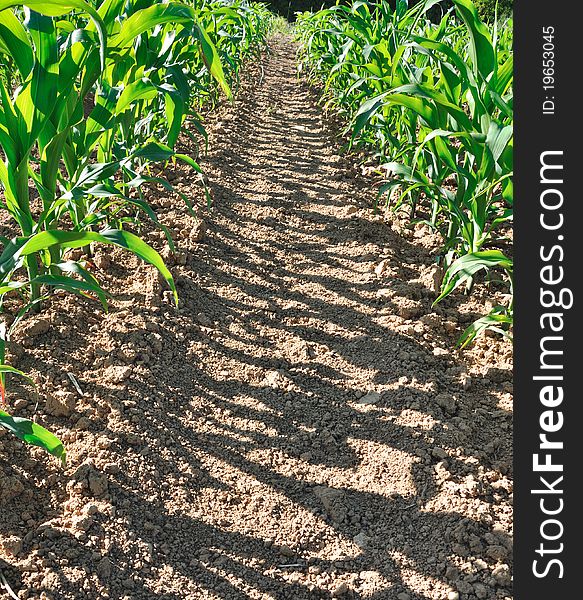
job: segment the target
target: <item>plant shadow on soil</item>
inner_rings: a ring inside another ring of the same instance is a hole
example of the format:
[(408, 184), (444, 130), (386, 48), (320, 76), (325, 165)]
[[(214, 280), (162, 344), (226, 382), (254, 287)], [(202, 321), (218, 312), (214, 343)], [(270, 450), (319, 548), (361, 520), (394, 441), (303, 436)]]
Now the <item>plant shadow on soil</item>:
[[(449, 482), (484, 481), (483, 472), (510, 468), (510, 440), (487, 452), (495, 428), (492, 417), (509, 422), (500, 407), (499, 384), (510, 378), (507, 369), (490, 369), (486, 382), (475, 380), (471, 391), (463, 391), (451, 369), (463, 364), (455, 353), (433, 354), (433, 347), (450, 348), (456, 337), (436, 327), (425, 327), (425, 337), (402, 333), (399, 328), (430, 313), (435, 293), (419, 280), (419, 265), (430, 266), (430, 254), (363, 210), (346, 216), (346, 204), (368, 196), (368, 190), (353, 189), (345, 168), (332, 158), (329, 138), (313, 126), (321, 111), (273, 89), (237, 106), (237, 118), (228, 126), (230, 144), (208, 159), (215, 207), (207, 240), (190, 253), (186, 265), (174, 267), (183, 307), (148, 306), (148, 292), (124, 291), (124, 280), (135, 276), (133, 263), (117, 263), (111, 281), (116, 290), (111, 319), (120, 306), (144, 321), (158, 323), (163, 349), (135, 366), (127, 382), (113, 383), (88, 359), (82, 370), (74, 357), (60, 354), (59, 369), (74, 372), (87, 394), (78, 412), (91, 418), (90, 426), (72, 445), (71, 474), (53, 470), (47, 482), (26, 448), (0, 458), (0, 469), (18, 477), (24, 489), (2, 509), (22, 511), (22, 498), (38, 524), (52, 518), (54, 524), (25, 543), (24, 552), (40, 546), (51, 585), (35, 585), (36, 594), (75, 589), (81, 569), (99, 576), (87, 579), (84, 597), (141, 598), (176, 600), (187, 598), (332, 598), (339, 582), (350, 582), (349, 598), (395, 600), (404, 591), (413, 600), (440, 600), (456, 582), (452, 573), (471, 556), (487, 562), (487, 573), (500, 561), (487, 554), (488, 544), (508, 549), (512, 541), (492, 520), (501, 492), (481, 483), (474, 500), (484, 506), (483, 519), (466, 514), (469, 500), (445, 494), (437, 462), (450, 474)], [(85, 460), (100, 471), (99, 454), (92, 445), (98, 438), (111, 440), (102, 453), (121, 470), (110, 476), (105, 501), (115, 506), (115, 517), (98, 513), (88, 536), (57, 528), (74, 481), (82, 482), (78, 493), (87, 497)], [(64, 341), (52, 331), (36, 339), (38, 354), (26, 351), (19, 366), (42, 369), (42, 360), (59, 341), (66, 348), (85, 348), (91, 338), (91, 320), (83, 320), (83, 303), (77, 300), (77, 320)], [(381, 280), (363, 271), (388, 248), (398, 275)], [(104, 334), (114, 349), (145, 333), (130, 321)], [(11, 583), (25, 585), (29, 573), (16, 561), (2, 570)], [(318, 485), (337, 490), (337, 511), (325, 507), (315, 491)], [(401, 299), (415, 300), (416, 316), (394, 322), (381, 320), (402, 311)], [(1, 536), (22, 535), (23, 523), (17, 519), (2, 521)], [(373, 405), (358, 404), (355, 393), (378, 389), (382, 398)], [(466, 300), (455, 298), (446, 303), (447, 319), (460, 322), (457, 306)], [(257, 121), (273, 97), (282, 101), (271, 119)], [(381, 583), (356, 585), (354, 575), (374, 572)], [(305, 521), (318, 534), (293, 538)], [(307, 577), (308, 569), (329, 577), (318, 582)], [(457, 399), (443, 406), (437, 399), (441, 392)], [(113, 541), (107, 552), (99, 545), (105, 536)], [(368, 540), (355, 547), (353, 539), (363, 533)], [(392, 290), (385, 298), (377, 296), (379, 286)], [(46, 422), (61, 428), (65, 421), (54, 417)], [(66, 566), (50, 554), (69, 556)], [(110, 558), (112, 568), (103, 567), (102, 556)], [(210, 322), (199, 326), (201, 312)]]

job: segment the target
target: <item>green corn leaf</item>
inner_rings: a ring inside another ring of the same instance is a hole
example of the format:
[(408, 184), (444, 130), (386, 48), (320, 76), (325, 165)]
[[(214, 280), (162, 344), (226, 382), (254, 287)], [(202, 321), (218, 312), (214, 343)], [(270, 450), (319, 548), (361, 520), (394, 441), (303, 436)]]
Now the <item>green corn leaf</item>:
[(466, 283), (472, 279), (476, 273), (482, 270), (488, 270), (494, 267), (499, 267), (511, 272), (513, 267), (512, 259), (507, 258), (500, 250), (486, 250), (467, 254), (455, 260), (447, 270), (444, 277), (441, 293), (434, 303), (435, 304), (439, 302), (462, 284)]
[(75, 274), (81, 277), (84, 281), (81, 282), (70, 277), (60, 277), (53, 275), (48, 275), (37, 277), (36, 282), (71, 291), (88, 292), (94, 293), (100, 301), (105, 312), (108, 312), (107, 298), (111, 296), (100, 286), (96, 278), (77, 262), (71, 261), (65, 261), (54, 266), (66, 274)]
[(352, 139), (354, 139), (378, 112), (380, 108), (382, 108), (384, 100), (389, 92), (385, 93), (365, 101), (360, 107), (356, 113), (352, 130)]
[(158, 25), (162, 25), (166, 23), (192, 25), (196, 18), (196, 14), (192, 8), (184, 4), (171, 2), (167, 4), (157, 3), (152, 6), (139, 10), (123, 21), (119, 33), (112, 38), (110, 44), (112, 48), (121, 49), (133, 44), (136, 37), (145, 32), (152, 29)]
[(498, 162), (512, 137), (513, 133), (513, 127), (509, 125), (505, 126), (501, 126), (495, 122), (491, 122), (486, 140), (486, 144), (490, 150), (495, 161)]
[(216, 48), (210, 39), (206, 31), (201, 26), (197, 25), (195, 29), (201, 48), (203, 59), (209, 71), (218, 83), (228, 99), (232, 99), (232, 93), (226, 80), (223, 68)]
[[(3, 410), (0, 410), (0, 425), (9, 431), (14, 435), (27, 443), (38, 446), (44, 449), (61, 460), (64, 466), (66, 459), (66, 453), (63, 444), (57, 437), (41, 426), (27, 419), (12, 416)], [(21, 371), (7, 364), (0, 364), (0, 389), (2, 396), (2, 400), (4, 403), (5, 378), (6, 374), (13, 374), (23, 378), (35, 387), (34, 381), (31, 378)]]
[(0, 364), (0, 374), (4, 375), (8, 373), (18, 375), (26, 380), (35, 387), (34, 381), (31, 378), (21, 371), (9, 365), (4, 364)]
[[(402, 94), (408, 94), (416, 100), (424, 99), (435, 102), (436, 105), (443, 108), (457, 121), (458, 125), (467, 130), (472, 130), (472, 125), (468, 117), (462, 108), (448, 101), (444, 95), (428, 87), (417, 84), (407, 84), (394, 89), (394, 93), (388, 97), (387, 101), (401, 104), (406, 106), (401, 98)], [(418, 104), (409, 103), (408, 107), (417, 112), (427, 121), (429, 126), (437, 126), (435, 110), (429, 108), (427, 101), (422, 110), (413, 108), (420, 105)], [(392, 100), (396, 96), (398, 97), (398, 101)]]
[(80, 281), (71, 277), (52, 275), (44, 275), (36, 277), (29, 281), (9, 282), (0, 286), (0, 296), (10, 292), (22, 289), (27, 287), (31, 284), (46, 285), (66, 290), (75, 293), (80, 293), (85, 296), (89, 293), (93, 293), (98, 297), (107, 312), (107, 307), (106, 294), (93, 277), (87, 272), (83, 273), (81, 268), (74, 270), (65, 266), (63, 262), (55, 267), (65, 272), (71, 273), (75, 272), (84, 277), (85, 281)]
[(497, 66), (496, 57), (490, 34), (485, 24), (481, 21), (472, 0), (453, 0), (457, 10), (467, 27), (470, 37), (470, 55), (474, 64), (485, 81), (493, 74)]
[(24, 6), (41, 14), (51, 17), (60, 17), (74, 10), (81, 10), (90, 14), (93, 13), (98, 16), (92, 7), (82, 0), (0, 0), (0, 10), (4, 10), (8, 8), (19, 6)]
[(127, 0), (105, 0), (99, 5), (98, 13), (102, 19), (107, 28), (123, 13), (123, 6)]
[(22, 79), (26, 79), (33, 67), (33, 50), (25, 30), (19, 19), (9, 10), (4, 10), (0, 12), (0, 43), (6, 54), (12, 57)]
[(150, 100), (156, 97), (159, 93), (158, 87), (154, 84), (149, 79), (145, 77), (126, 85), (117, 102), (115, 108), (115, 113), (119, 114), (125, 111), (130, 105), (139, 100)]
[(507, 329), (503, 329), (503, 327), (510, 327), (513, 323), (513, 316), (508, 308), (502, 306), (498, 306), (493, 308), (489, 314), (477, 320), (468, 327), (459, 338), (457, 345), (462, 348), (467, 346), (479, 335), (487, 330), (491, 330), (496, 332), (507, 338), (511, 337)]
[(51, 230), (40, 232), (28, 238), (19, 238), (12, 241), (10, 245), (5, 248), (0, 258), (0, 273), (6, 273), (11, 271), (19, 264), (19, 260), (27, 256), (47, 250), (53, 247), (58, 247), (63, 249), (84, 247), (92, 242), (97, 242), (115, 245), (127, 249), (146, 262), (157, 268), (168, 284), (173, 293), (175, 302), (178, 302), (177, 292), (173, 278), (158, 252), (134, 234), (119, 229), (109, 229), (98, 233), (90, 231), (69, 231)]
[[(43, 427), (27, 419), (17, 417), (13, 417), (7, 412), (0, 410), (0, 425), (9, 431), (18, 438), (29, 444), (41, 447), (54, 456), (62, 460), (63, 466), (66, 462), (66, 452), (62, 442), (53, 434)], [(0, 365), (0, 371), (7, 372), (15, 372), (6, 368), (6, 365)]]

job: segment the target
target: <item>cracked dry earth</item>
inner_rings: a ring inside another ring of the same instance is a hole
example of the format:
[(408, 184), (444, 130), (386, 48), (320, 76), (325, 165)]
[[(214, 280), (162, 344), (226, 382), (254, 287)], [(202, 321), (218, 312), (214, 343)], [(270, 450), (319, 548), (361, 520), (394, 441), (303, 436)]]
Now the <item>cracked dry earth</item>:
[[(28, 387), (14, 387), (9, 399), (19, 416), (36, 416), (67, 440), (68, 466), (63, 470), (38, 449), (26, 447), (4, 434), (0, 440), (0, 569), (18, 598), (67, 599), (261, 599), (490, 600), (511, 598), (511, 346), (487, 337), (462, 354), (454, 350), (456, 337), (484, 306), (479, 296), (454, 298), (432, 310), (435, 288), (432, 260), (439, 243), (423, 226), (409, 231), (370, 209), (375, 190), (356, 177), (348, 159), (340, 157), (334, 136), (295, 70), (295, 48), (287, 37), (274, 38), (262, 72), (249, 75), (234, 105), (223, 105), (209, 118), (210, 154), (202, 161), (216, 206), (200, 213), (207, 230), (165, 192), (153, 190), (151, 200), (161, 221), (173, 229), (178, 251), (165, 253), (179, 287), (181, 306), (175, 309), (153, 270), (116, 250), (98, 249), (93, 259), (97, 275), (114, 297), (108, 315), (78, 297), (55, 295), (41, 316), (30, 317), (20, 329), (9, 360), (41, 382), (38, 399)], [(167, 174), (179, 190), (203, 199), (192, 173), (180, 167)], [(166, 245), (157, 230), (142, 232), (161, 252)], [(78, 394), (68, 372), (81, 387)]]

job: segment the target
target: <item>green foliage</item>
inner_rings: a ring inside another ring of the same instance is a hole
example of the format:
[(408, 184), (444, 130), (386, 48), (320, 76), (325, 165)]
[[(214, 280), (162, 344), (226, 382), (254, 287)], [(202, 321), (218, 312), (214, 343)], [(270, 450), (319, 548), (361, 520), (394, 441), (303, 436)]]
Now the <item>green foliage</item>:
[(4, 411), (0, 410), (0, 426), (8, 430), (14, 435), (25, 442), (42, 448), (54, 456), (61, 459), (62, 463), (65, 464), (66, 458), (66, 452), (62, 443), (57, 437), (41, 426), (27, 419), (12, 416)]
[(482, 19), (490, 23), (493, 23), (497, 15), (498, 20), (503, 20), (512, 16), (513, 6), (513, 0), (475, 0), (475, 4), (479, 14)]
[[(346, 133), (350, 135), (350, 144), (367, 148), (375, 153), (386, 179), (379, 192), (396, 208), (409, 204), (412, 219), (423, 213), (428, 224), (442, 234), (444, 244), (440, 259), (445, 275), (440, 301), (462, 284), (470, 291), (477, 273), (497, 269), (503, 272), (507, 286), (512, 290), (512, 261), (490, 246), (496, 246), (512, 218), (512, 150), (513, 140), (512, 81), (513, 71), (511, 27), (492, 31), (482, 22), (471, 0), (454, 0), (454, 9), (445, 12), (437, 24), (426, 14), (440, 5), (439, 0), (426, 0), (410, 8), (406, 1), (398, 1), (394, 10), (386, 0), (370, 3), (356, 2), (350, 6), (339, 5), (327, 10), (299, 15), (296, 31), (301, 42), (300, 66), (310, 81), (323, 83), (323, 99), (327, 108), (335, 110), (347, 123)], [(506, 309), (509, 324), (512, 319), (511, 301)], [(497, 260), (491, 260), (491, 252), (496, 252)]]

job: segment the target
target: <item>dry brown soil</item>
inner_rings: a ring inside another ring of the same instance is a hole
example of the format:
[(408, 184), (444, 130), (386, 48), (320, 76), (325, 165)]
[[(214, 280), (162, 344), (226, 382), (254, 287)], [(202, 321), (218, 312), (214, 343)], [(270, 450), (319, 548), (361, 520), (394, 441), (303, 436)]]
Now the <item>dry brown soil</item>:
[[(0, 437), (0, 569), (17, 597), (62, 600), (103, 599), (312, 599), (338, 597), (383, 600), (507, 599), (511, 597), (511, 344), (487, 336), (463, 354), (454, 349), (457, 336), (474, 316), (486, 310), (479, 291), (470, 300), (460, 295), (433, 310), (436, 238), (422, 226), (405, 231), (395, 219), (373, 213), (374, 188), (357, 176), (304, 84), (296, 78), (293, 45), (287, 38), (274, 39), (262, 71), (249, 76), (233, 105), (224, 104), (209, 118), (210, 152), (203, 160), (215, 208), (200, 211), (202, 222), (187, 215), (178, 198), (154, 189), (151, 200), (161, 220), (173, 229), (178, 252), (164, 251), (178, 284), (181, 301), (178, 310), (154, 271), (118, 250), (98, 249), (94, 258), (95, 272), (114, 297), (108, 314), (81, 298), (56, 294), (40, 316), (29, 317), (20, 327), (9, 360), (39, 381), (39, 395), (13, 381), (9, 401), (15, 415), (34, 417), (60, 434), (68, 445), (68, 465), (64, 470), (39, 449), (26, 447), (6, 434)], [(178, 167), (168, 173), (175, 186), (202, 204), (201, 188), (190, 170)], [(154, 227), (140, 232), (161, 251), (167, 245)]]

